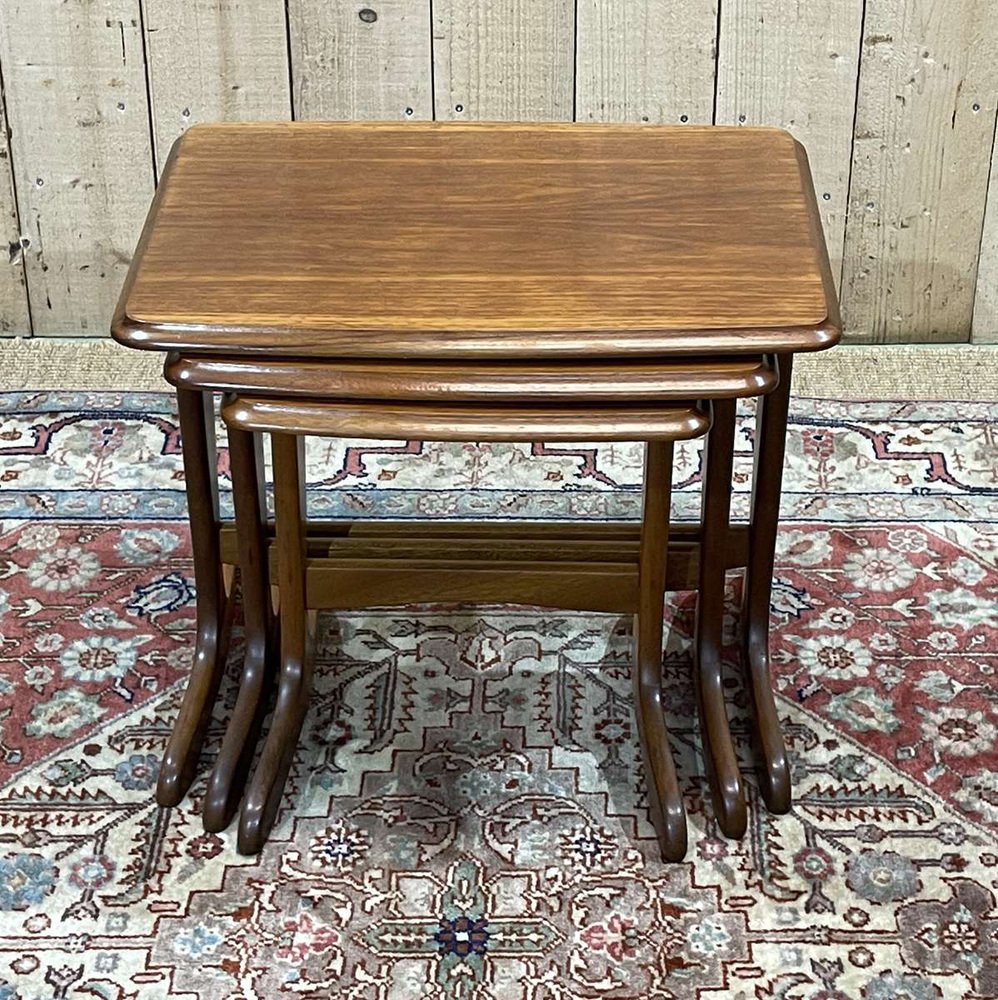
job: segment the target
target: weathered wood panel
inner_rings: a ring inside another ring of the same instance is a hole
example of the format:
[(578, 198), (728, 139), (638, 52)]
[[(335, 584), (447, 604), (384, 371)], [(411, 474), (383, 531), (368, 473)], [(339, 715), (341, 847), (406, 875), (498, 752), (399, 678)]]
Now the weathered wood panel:
[(972, 329), (972, 340), (977, 343), (998, 344), (998, 146), (995, 146), (992, 159), (988, 202), (983, 227)]
[(788, 129), (808, 150), (835, 279), (840, 280), (848, 196), (856, 91), (864, 0), (827, 0), (818, 4), (789, 4), (781, 0), (725, 0), (721, 7), (717, 88), (717, 124), (774, 125)]
[(434, 69), (437, 119), (467, 120), (572, 120), (574, 100), (574, 0), (433, 0)]
[(32, 242), (24, 255), (36, 334), (106, 335), (112, 311), (153, 191), (153, 171), (138, 0), (6, 0), (0, 7), (0, 61), (3, 65), (11, 139), (11, 153), (18, 187), (22, 229)]
[(428, 0), (370, 0), (370, 6), (350, 0), (288, 0), (295, 115), (301, 119), (355, 120), (432, 119), (432, 67)]
[(0, 336), (27, 335), (31, 332), (27, 294), (23, 263), (23, 248), (14, 191), (2, 86), (2, 66), (0, 66), (0, 240)]
[(713, 114), (717, 12), (715, 2), (690, 3), (685, 0), (579, 0), (577, 12), (576, 117), (579, 121), (614, 121), (711, 124)]
[(842, 260), (842, 301), (850, 339), (884, 342), (957, 341), (998, 342), (998, 162), (990, 163), (998, 94), (998, 22), (991, 0), (866, 0), (866, 30), (861, 29), (863, 0), (788, 4), (772, 0), (476, 0), (276, 0), (0, 0), (0, 60), (12, 141), (0, 130), (0, 232), (5, 265), (0, 275), (0, 333), (77, 334), (103, 335), (161, 164), (174, 138), (196, 120), (286, 119), (293, 108), (302, 119), (549, 119), (708, 122), (714, 109), (714, 33), (720, 6), (716, 105), (717, 121), (785, 125), (809, 149), (833, 263)]
[(868, 0), (858, 98), (853, 175), (844, 253), (843, 300), (847, 336), (858, 341), (893, 342), (969, 340), (998, 88), (998, 22), (991, 0)]
[(152, 107), (157, 164), (161, 170), (174, 141), (189, 125), (202, 121), (285, 120), (291, 116), (285, 9), (284, 0), (214, 0), (192, 3), (187, 0), (143, 0), (149, 85)]

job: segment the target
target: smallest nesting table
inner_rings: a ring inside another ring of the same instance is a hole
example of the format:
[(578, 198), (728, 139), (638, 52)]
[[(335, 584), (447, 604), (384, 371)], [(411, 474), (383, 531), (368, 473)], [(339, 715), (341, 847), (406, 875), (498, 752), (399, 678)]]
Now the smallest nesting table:
[[(685, 819), (661, 708), (662, 597), (667, 588), (697, 587), (696, 677), (707, 772), (719, 826), (732, 837), (745, 831), (745, 797), (726, 717), (719, 672), (724, 570), (746, 564), (743, 665), (754, 705), (763, 797), (774, 811), (790, 808), (789, 772), (768, 676), (768, 616), (792, 355), (832, 345), (840, 335), (835, 297), (805, 155), (788, 135), (774, 130), (552, 125), (286, 125), (197, 126), (178, 141), (166, 170), (120, 301), (112, 333), (129, 346), (170, 351), (167, 376), (177, 386), (198, 590), (198, 636), (190, 684), (163, 763), (157, 798), (165, 805), (177, 803), (191, 782), (224, 665), (229, 600), (222, 562), (240, 564), (248, 641), (236, 709), (208, 784), (203, 821), (212, 830), (228, 824), (240, 802), (274, 674), (279, 678), (274, 719), (241, 807), (239, 849), (260, 850), (276, 815), (307, 702), (310, 670), (305, 627), (308, 609), (451, 599), (509, 601), (639, 614), (635, 692), (651, 814), (665, 858), (681, 859), (686, 847)], [(307, 433), (357, 437), (469, 440), (645, 440), (647, 444), (643, 525), (541, 526), (310, 524), (305, 513), (300, 442)], [(701, 526), (669, 532), (671, 444), (708, 430)], [(729, 516), (736, 398), (759, 395), (752, 516), (746, 529), (731, 526)], [(237, 521), (235, 536), (218, 521), (210, 399), (224, 390)], [(277, 540), (264, 515), (259, 441), (263, 432), (274, 434)], [(280, 597), (276, 620), (270, 605), (269, 566), (275, 554)]]

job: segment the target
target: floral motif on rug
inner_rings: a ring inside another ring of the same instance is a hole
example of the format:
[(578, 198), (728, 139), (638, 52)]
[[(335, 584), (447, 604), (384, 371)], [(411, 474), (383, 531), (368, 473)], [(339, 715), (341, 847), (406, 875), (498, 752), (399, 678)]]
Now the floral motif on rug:
[[(771, 997), (806, 1000), (998, 996), (998, 713), (994, 696), (998, 602), (995, 407), (794, 401), (787, 502), (774, 587), (774, 681), (794, 768), (794, 810), (775, 818), (758, 801), (743, 691), (735, 666), (739, 579), (729, 580), (729, 712), (750, 795), (750, 831), (740, 843), (719, 837), (706, 790), (691, 682), (692, 594), (671, 595), (664, 672), (673, 746), (690, 815), (690, 852), (682, 864), (661, 864), (647, 815), (631, 707), (629, 619), (523, 608), (409, 608), (321, 616), (315, 693), (274, 836), (257, 859), (236, 855), (233, 832), (204, 834), (198, 802), (236, 692), (226, 684), (192, 794), (173, 811), (152, 804), (158, 761), (182, 694), (193, 630), (193, 594), (175, 415), (168, 397), (155, 394), (10, 394), (0, 397), (3, 521), (0, 536), (0, 998), (314, 997), (503, 1000)], [(632, 446), (447, 448), (411, 443), (315, 443), (310, 452), (310, 501), (329, 516), (628, 517), (637, 511), (640, 451)], [(700, 453), (681, 454), (679, 512), (695, 512)], [(747, 475), (748, 425), (736, 472)]]

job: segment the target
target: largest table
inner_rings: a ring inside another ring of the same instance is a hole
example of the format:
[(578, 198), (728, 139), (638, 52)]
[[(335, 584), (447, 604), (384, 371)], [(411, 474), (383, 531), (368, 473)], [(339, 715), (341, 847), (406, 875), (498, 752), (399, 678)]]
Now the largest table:
[[(178, 396), (198, 595), (198, 634), (190, 683), (161, 771), (157, 795), (163, 805), (178, 802), (191, 782), (224, 664), (228, 599), (222, 568), (224, 548), (234, 549), (218, 514), (211, 397), (216, 390), (329, 398), (370, 393), (384, 400), (421, 382), (438, 386), (466, 366), (476, 379), (535, 364), (556, 380), (558, 371), (600, 364), (624, 401), (636, 369), (661, 364), (686, 373), (694, 396), (707, 373), (763, 357), (780, 381), (758, 406), (752, 505), (745, 556), (743, 667), (753, 697), (763, 796), (776, 812), (790, 807), (789, 771), (768, 676), (769, 606), (793, 354), (832, 346), (841, 334), (836, 299), (805, 152), (787, 133), (769, 129), (528, 124), (300, 124), (195, 126), (177, 143), (161, 181), (113, 322), (113, 335), (127, 346), (168, 352)], [(206, 804), (206, 823), (221, 826), (234, 810), (249, 761), (245, 745), (235, 755), (217, 796)], [(744, 828), (744, 804), (733, 756), (728, 754), (721, 812), (726, 833)], [(721, 470), (710, 490), (730, 490), (731, 421), (726, 416)], [(242, 537), (243, 571), (258, 602), (265, 599), (251, 553)], [(265, 653), (249, 651), (247, 661), (259, 664), (243, 682), (260, 682)], [(699, 671), (719, 681), (719, 654)], [(736, 543), (723, 500), (724, 528)]]

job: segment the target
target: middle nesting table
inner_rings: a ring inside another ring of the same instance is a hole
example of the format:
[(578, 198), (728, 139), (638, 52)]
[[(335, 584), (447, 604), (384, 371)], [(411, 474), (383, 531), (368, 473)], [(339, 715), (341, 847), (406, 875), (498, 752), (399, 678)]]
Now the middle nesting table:
[[(276, 671), (279, 689), (273, 720), (243, 802), (237, 844), (243, 853), (260, 851), (274, 822), (308, 702), (311, 679), (307, 634), (308, 610), (441, 601), (504, 602), (637, 615), (635, 706), (653, 822), (664, 859), (679, 860), (687, 848), (685, 813), (668, 742), (661, 692), (663, 597), (666, 590), (698, 590), (694, 672), (707, 772), (719, 825), (727, 836), (741, 836), (746, 826), (745, 800), (723, 700), (720, 649), (725, 570), (750, 562), (751, 530), (729, 525), (736, 399), (771, 392), (779, 382), (777, 366), (768, 358), (536, 363), (324, 361), (171, 355), (165, 372), (182, 397), (227, 392), (223, 415), (228, 428), (237, 535), (222, 530), (221, 561), (239, 562), (247, 640), (237, 703), (209, 782), (203, 814), (207, 830), (226, 827), (238, 807)], [(307, 522), (301, 444), (311, 434), (349, 438), (472, 441), (645, 441), (644, 514), (641, 524)], [(701, 525), (669, 529), (673, 443), (708, 432), (702, 471), (703, 493)], [(261, 434), (273, 434), (277, 532), (275, 541), (265, 513)], [(178, 724), (165, 759), (189, 759), (201, 737)], [(207, 688), (194, 673), (180, 718), (202, 718)], [(271, 603), (271, 578), (275, 565), (280, 594), (277, 629)], [(775, 718), (771, 700), (760, 706), (758, 689), (753, 691), (759, 717)], [(760, 734), (770, 756), (779, 731)]]

